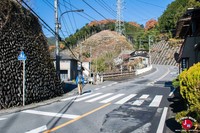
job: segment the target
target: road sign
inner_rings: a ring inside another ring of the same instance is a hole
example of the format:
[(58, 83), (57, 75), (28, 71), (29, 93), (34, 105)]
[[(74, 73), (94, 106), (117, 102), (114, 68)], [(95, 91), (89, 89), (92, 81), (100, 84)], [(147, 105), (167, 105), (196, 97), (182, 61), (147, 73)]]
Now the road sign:
[(25, 54), (24, 55), (24, 51), (21, 51), (18, 57), (18, 60), (26, 60), (27, 58)]
[(25, 82), (25, 61), (27, 58), (25, 54), (24, 55), (24, 51), (21, 51), (18, 57), (18, 59), (19, 61), (23, 61), (23, 106), (25, 106), (25, 87), (26, 89)]

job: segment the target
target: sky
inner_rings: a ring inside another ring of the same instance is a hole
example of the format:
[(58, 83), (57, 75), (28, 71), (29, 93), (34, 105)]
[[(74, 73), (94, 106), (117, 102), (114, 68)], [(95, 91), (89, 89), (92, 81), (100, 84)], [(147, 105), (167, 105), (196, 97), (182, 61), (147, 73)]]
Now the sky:
[[(59, 34), (63, 37), (67, 37), (72, 34), (76, 32), (76, 30), (81, 28), (92, 21), (98, 20), (111, 19), (116, 19), (117, 17), (117, 0), (58, 0), (59, 8), (58, 12), (59, 14), (58, 16), (60, 20), (61, 29)], [(122, 3), (122, 17), (124, 21), (129, 22), (138, 22), (136, 23), (141, 24), (145, 25), (145, 24), (148, 20), (153, 19), (157, 20), (162, 14), (166, 9), (168, 5), (169, 4), (175, 0), (120, 0), (125, 2)], [(54, 4), (54, 0), (23, 0), (28, 3), (33, 10), (54, 30), (55, 28), (55, 21)], [(46, 30), (43, 25), (43, 30), (45, 35), (48, 37), (55, 36), (47, 30)], [(81, 9), (85, 10), (82, 12), (70, 12), (66, 13), (61, 16), (62, 13), (66, 11), (75, 10), (83, 10)]]

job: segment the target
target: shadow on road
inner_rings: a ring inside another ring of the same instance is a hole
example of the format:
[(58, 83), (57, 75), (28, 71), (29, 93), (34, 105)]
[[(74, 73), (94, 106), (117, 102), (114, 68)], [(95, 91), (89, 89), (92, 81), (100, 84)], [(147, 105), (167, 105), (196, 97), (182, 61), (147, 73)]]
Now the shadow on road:
[[(172, 86), (172, 82), (165, 82), (165, 87), (170, 87), (171, 93), (173, 90), (173, 97), (169, 97), (168, 100), (170, 103), (169, 108), (170, 106), (171, 111), (176, 114), (177, 113), (182, 112), (180, 111), (186, 110), (187, 107), (186, 106), (184, 103), (185, 103), (184, 99), (181, 96), (179, 90), (179, 88), (176, 88), (176, 89)], [(173, 132), (179, 133), (175, 130), (179, 130), (182, 129), (182, 126), (176, 121), (174, 117), (172, 118), (170, 118), (166, 120), (166, 126)]]
[(76, 87), (77, 89), (77, 85), (75, 83), (71, 82), (64, 82), (63, 81), (62, 86), (64, 93), (67, 93), (75, 89)]

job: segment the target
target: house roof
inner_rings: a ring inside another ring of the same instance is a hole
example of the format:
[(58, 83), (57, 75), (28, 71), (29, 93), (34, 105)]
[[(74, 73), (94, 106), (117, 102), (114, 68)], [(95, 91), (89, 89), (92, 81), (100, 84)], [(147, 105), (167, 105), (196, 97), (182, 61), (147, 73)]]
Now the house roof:
[[(60, 54), (60, 60), (78, 60), (72, 57), (65, 51), (61, 51)], [(56, 59), (56, 55), (55, 52), (51, 52), (50, 57), (51, 55), (51, 59)]]
[[(183, 38), (188, 35), (191, 35), (192, 33), (192, 28), (191, 24), (192, 20), (193, 20), (197, 21), (197, 25), (200, 26), (200, 8), (196, 8), (198, 9), (188, 9), (185, 13), (179, 20), (177, 23), (176, 29), (176, 33), (175, 37), (178, 38)], [(199, 32), (200, 34), (200, 31), (198, 31)]]

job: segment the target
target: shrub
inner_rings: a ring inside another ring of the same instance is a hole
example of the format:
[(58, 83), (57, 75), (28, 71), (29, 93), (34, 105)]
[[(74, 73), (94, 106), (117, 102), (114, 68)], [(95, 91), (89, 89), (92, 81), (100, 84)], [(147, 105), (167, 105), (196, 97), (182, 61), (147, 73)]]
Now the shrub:
[[(194, 65), (187, 70), (183, 71), (179, 76), (180, 86), (180, 92), (183, 98), (187, 101), (188, 105), (188, 110), (183, 111), (179, 113), (176, 115), (176, 119), (177, 121), (184, 117), (189, 116), (197, 120), (198, 124), (200, 121), (200, 70), (200, 63), (198, 63)], [(172, 85), (177, 85), (176, 81), (172, 82), (175, 83)]]
[(180, 92), (183, 98), (186, 99), (189, 105), (195, 105), (200, 103), (200, 70), (199, 72), (200, 68), (200, 63), (197, 64), (189, 68), (189, 70), (186, 70), (181, 73), (179, 77), (180, 83)]

